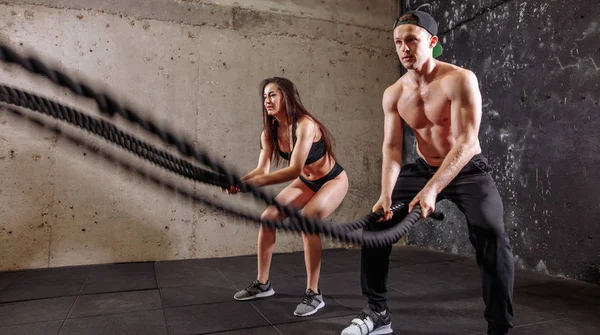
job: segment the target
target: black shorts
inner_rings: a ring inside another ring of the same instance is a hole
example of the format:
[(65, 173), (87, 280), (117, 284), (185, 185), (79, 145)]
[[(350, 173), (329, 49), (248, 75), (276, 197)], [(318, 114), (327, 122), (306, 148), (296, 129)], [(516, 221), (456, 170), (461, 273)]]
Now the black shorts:
[(327, 182), (337, 177), (340, 173), (344, 171), (343, 167), (336, 162), (334, 166), (327, 175), (323, 177), (313, 181), (307, 179), (300, 175), (299, 177), (302, 182), (310, 188), (313, 192), (318, 192), (323, 185)]

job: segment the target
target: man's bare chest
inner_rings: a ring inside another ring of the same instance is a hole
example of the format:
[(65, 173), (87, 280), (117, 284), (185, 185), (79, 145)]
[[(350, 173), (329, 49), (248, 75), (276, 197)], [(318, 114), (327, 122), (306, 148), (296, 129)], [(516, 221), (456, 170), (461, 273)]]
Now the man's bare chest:
[(411, 128), (416, 129), (428, 128), (437, 125), (447, 125), (450, 121), (450, 102), (446, 95), (438, 88), (432, 87), (425, 90), (405, 90), (398, 101), (398, 110), (400, 115)]

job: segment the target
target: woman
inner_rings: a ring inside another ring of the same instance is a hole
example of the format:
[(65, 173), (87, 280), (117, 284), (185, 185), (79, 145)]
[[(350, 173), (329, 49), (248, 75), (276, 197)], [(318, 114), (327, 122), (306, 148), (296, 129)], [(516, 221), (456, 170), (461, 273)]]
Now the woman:
[[(257, 187), (293, 181), (276, 196), (276, 201), (283, 205), (301, 208), (303, 216), (321, 219), (328, 217), (341, 203), (348, 191), (348, 181), (346, 172), (336, 161), (332, 149), (328, 130), (305, 109), (295, 85), (286, 78), (276, 77), (262, 80), (260, 86), (263, 103), (263, 114), (264, 126), (261, 136), (261, 150), (257, 167), (240, 179)], [(305, 297), (293, 313), (298, 316), (312, 315), (325, 305), (318, 283), (320, 274), (322, 245), (320, 235), (303, 235), (307, 281)], [(258, 278), (246, 288), (236, 293), (235, 300), (248, 300), (274, 295), (269, 276), (270, 267), (276, 239), (276, 231), (261, 226), (258, 235)], [(273, 206), (269, 206), (262, 214), (262, 219), (269, 220), (284, 219), (283, 215)], [(281, 158), (289, 161), (288, 166), (275, 172), (269, 172), (272, 161), (277, 165)], [(231, 187), (227, 192), (236, 194), (240, 189)]]

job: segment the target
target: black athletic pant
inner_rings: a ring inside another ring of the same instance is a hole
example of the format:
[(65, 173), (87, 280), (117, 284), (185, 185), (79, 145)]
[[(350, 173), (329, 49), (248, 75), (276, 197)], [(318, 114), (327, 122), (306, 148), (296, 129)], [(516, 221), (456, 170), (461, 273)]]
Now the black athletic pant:
[[(504, 230), (503, 211), (503, 203), (490, 173), (486, 158), (479, 154), (473, 157), (457, 176), (439, 195), (437, 200), (447, 199), (453, 202), (465, 215), (468, 226), (469, 238), (476, 251), (476, 260), (482, 275), (483, 299), (486, 306), (484, 314), (491, 333), (503, 333), (512, 327), (513, 310), (512, 301), (514, 270), (513, 256), (508, 237)], [(392, 245), (379, 248), (362, 248), (361, 257), (361, 284), (363, 294), (367, 297), (370, 308), (375, 311), (380, 312), (387, 309), (387, 284), (389, 261)], [(416, 162), (403, 166), (392, 195), (392, 203), (402, 202), (407, 205), (422, 189), (438, 168), (430, 166), (420, 157)], [(386, 229), (398, 223), (407, 215), (408, 205), (403, 211), (396, 213), (392, 219), (386, 222), (375, 222), (364, 229), (372, 231)]]

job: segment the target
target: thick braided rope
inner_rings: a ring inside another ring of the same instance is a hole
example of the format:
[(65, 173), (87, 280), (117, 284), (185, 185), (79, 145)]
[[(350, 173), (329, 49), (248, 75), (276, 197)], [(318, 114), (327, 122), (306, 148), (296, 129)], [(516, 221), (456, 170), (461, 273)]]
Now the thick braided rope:
[[(98, 120), (71, 108), (27, 92), (0, 84), (0, 101), (14, 105), (27, 108), (66, 122), (86, 130), (120, 146), (131, 152), (168, 170), (193, 180), (222, 187), (228, 187), (221, 175), (194, 166), (186, 161), (176, 158), (165, 152), (159, 150), (131, 135), (125, 133), (113, 125), (103, 120)], [(339, 224), (341, 230), (346, 231), (361, 229), (369, 222), (377, 220), (381, 215), (377, 212), (372, 212), (363, 218), (356, 221)], [(391, 208), (395, 213), (403, 204), (397, 204)]]
[[(330, 225), (326, 223), (302, 216), (292, 208), (280, 204), (256, 187), (245, 183), (236, 175), (228, 171), (204, 152), (198, 152), (189, 141), (180, 140), (172, 133), (159, 127), (151, 121), (146, 120), (130, 109), (122, 106), (109, 96), (97, 93), (85, 84), (75, 82), (62, 72), (50, 69), (41, 61), (35, 58), (23, 58), (9, 47), (0, 45), (0, 60), (10, 63), (18, 64), (30, 72), (46, 77), (54, 83), (67, 88), (77, 95), (93, 99), (97, 104), (101, 112), (111, 117), (117, 114), (131, 123), (139, 125), (143, 129), (157, 136), (164, 142), (170, 145), (174, 145), (183, 156), (190, 157), (223, 175), (228, 185), (238, 185), (242, 192), (249, 192), (255, 197), (264, 201), (269, 205), (273, 205), (282, 213), (290, 218), (292, 224), (287, 228), (313, 234), (322, 234), (336, 238), (347, 242), (360, 243), (352, 238), (353, 234), (343, 234), (343, 232), (365, 226), (369, 222), (381, 217), (382, 213), (372, 213), (367, 216), (369, 220), (362, 219), (349, 225)], [(416, 208), (404, 220), (415, 218), (416, 223), (421, 209)], [(385, 238), (376, 238), (376, 245), (384, 245), (383, 240), (388, 240), (392, 235)], [(268, 226), (272, 226), (268, 221), (261, 221)]]
[(122, 131), (112, 124), (103, 120), (96, 119), (71, 108), (32, 94), (0, 84), (0, 100), (9, 104), (27, 108), (50, 116), (56, 119), (64, 121), (84, 129), (120, 146), (125, 149), (166, 169), (190, 179), (205, 183), (222, 187), (229, 187), (223, 176), (193, 165), (188, 162), (175, 157), (166, 152), (159, 150), (129, 134)]
[(56, 84), (67, 88), (77, 95), (93, 99), (97, 104), (101, 112), (112, 117), (116, 114), (120, 115), (126, 120), (157, 136), (166, 143), (175, 146), (182, 155), (192, 158), (204, 165), (223, 175), (229, 185), (239, 185), (241, 192), (249, 192), (255, 197), (263, 201), (267, 204), (275, 206), (279, 211), (292, 219), (294, 224), (299, 224), (308, 234), (323, 230), (327, 231), (329, 227), (316, 227), (317, 223), (313, 219), (304, 217), (291, 208), (280, 204), (256, 187), (245, 183), (236, 175), (228, 171), (204, 152), (198, 152), (189, 141), (180, 140), (172, 133), (162, 129), (152, 122), (144, 119), (135, 112), (119, 104), (109, 96), (97, 93), (85, 84), (77, 83), (62, 72), (48, 68), (42, 61), (32, 57), (24, 58), (7, 46), (0, 45), (0, 60), (17, 64), (29, 71), (47, 78)]
[(291, 208), (282, 205), (256, 187), (245, 183), (237, 176), (224, 168), (204, 152), (198, 152), (189, 141), (181, 140), (169, 131), (159, 128), (154, 122), (146, 120), (130, 109), (122, 106), (114, 99), (104, 94), (99, 94), (83, 83), (77, 83), (65, 74), (59, 71), (49, 68), (41, 61), (33, 57), (27, 58), (22, 57), (8, 46), (0, 45), (0, 60), (18, 65), (31, 72), (45, 77), (56, 84), (67, 88), (77, 95), (93, 99), (97, 104), (101, 112), (108, 116), (113, 117), (116, 113), (129, 122), (138, 125), (143, 129), (157, 136), (168, 145), (174, 145), (181, 154), (191, 158), (225, 176), (228, 185), (239, 185), (241, 192), (249, 192), (255, 197), (263, 201), (267, 204), (275, 206), (278, 210), (296, 221), (310, 233), (315, 232), (315, 224), (314, 220), (299, 215)]
[[(46, 121), (28, 116), (17, 110), (8, 107), (7, 110), (19, 117), (24, 118), (38, 126), (51, 131), (79, 146), (86, 147), (92, 152), (104, 157), (110, 161), (119, 163), (122, 167), (143, 177), (166, 190), (195, 202), (199, 202), (218, 210), (244, 220), (257, 223), (262, 224), (271, 229), (281, 229), (297, 233), (305, 232), (299, 226), (286, 224), (285, 221), (270, 221), (262, 220), (257, 216), (239, 212), (238, 210), (227, 207), (212, 200), (208, 197), (206, 198), (195, 195), (179, 187), (169, 183), (153, 175), (150, 175), (138, 167), (134, 166), (115, 157), (106, 152), (100, 152), (86, 143), (71, 135), (61, 132), (60, 128), (50, 125)], [(345, 229), (340, 225), (333, 225), (328, 236), (341, 241), (371, 247), (375, 247), (392, 244), (399, 240), (419, 219), (420, 209), (418, 206), (409, 214), (396, 226), (390, 229), (373, 232), (351, 232)], [(403, 207), (403, 204), (396, 204), (395, 207), (399, 209)], [(371, 213), (367, 217), (378, 218)]]

